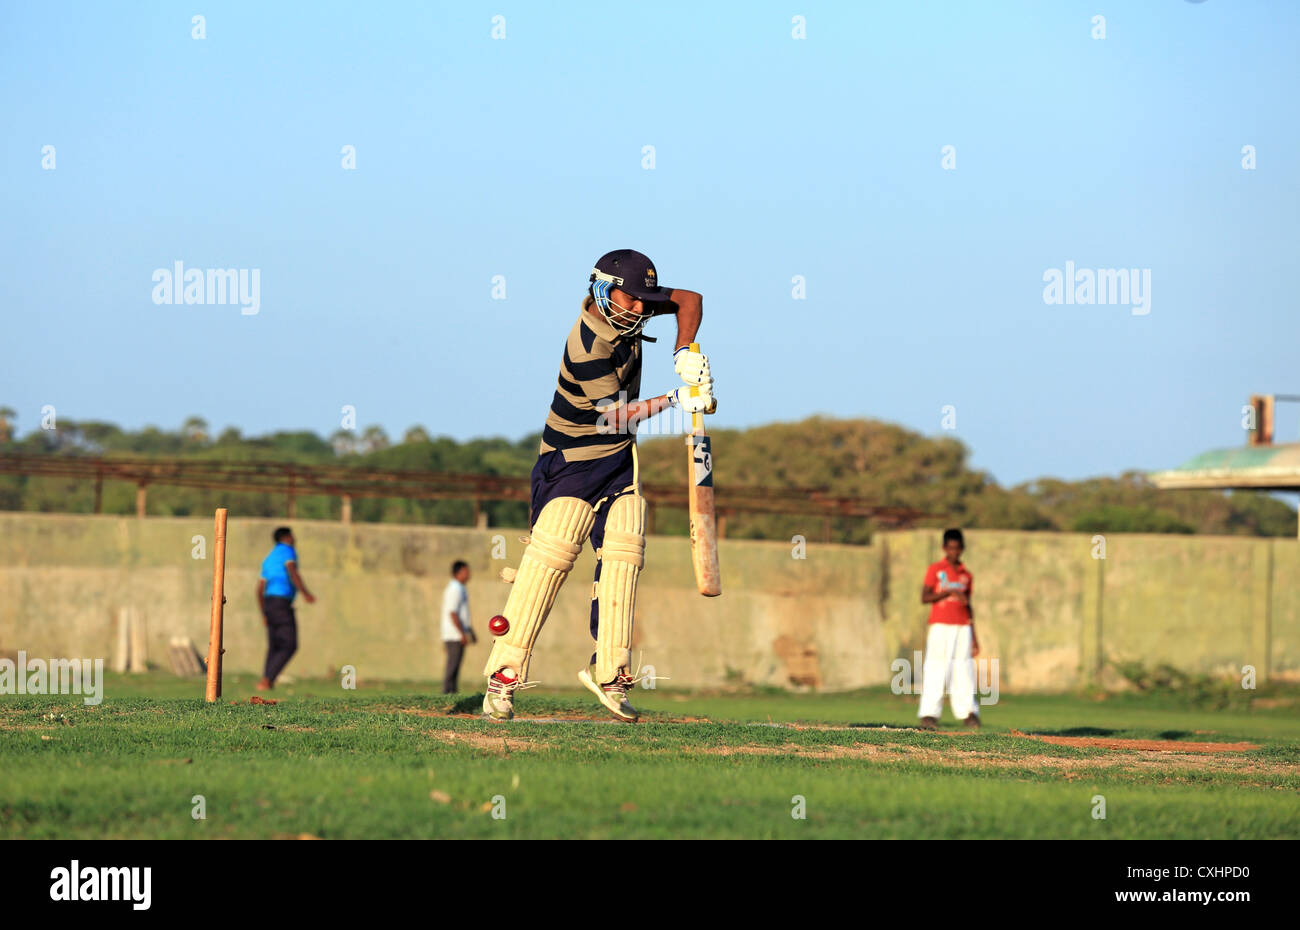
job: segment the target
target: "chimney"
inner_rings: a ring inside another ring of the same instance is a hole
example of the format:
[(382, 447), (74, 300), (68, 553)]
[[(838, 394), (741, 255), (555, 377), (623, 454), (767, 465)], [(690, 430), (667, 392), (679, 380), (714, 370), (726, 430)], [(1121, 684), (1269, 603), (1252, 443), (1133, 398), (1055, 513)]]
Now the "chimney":
[(1250, 404), (1253, 409), (1254, 417), (1254, 428), (1249, 431), (1248, 444), (1252, 446), (1271, 445), (1274, 437), (1274, 407), (1275, 399), (1273, 395), (1251, 395)]

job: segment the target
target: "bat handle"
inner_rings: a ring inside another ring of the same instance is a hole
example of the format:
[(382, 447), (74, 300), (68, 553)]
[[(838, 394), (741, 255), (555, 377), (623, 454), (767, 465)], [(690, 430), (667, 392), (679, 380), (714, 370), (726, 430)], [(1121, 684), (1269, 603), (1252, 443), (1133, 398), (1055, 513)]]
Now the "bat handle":
[[(692, 426), (695, 431), (701, 431), (703, 428), (703, 413), (694, 413), (692, 416)], [(700, 353), (700, 345), (696, 342), (692, 342), (689, 346), (689, 351), (696, 353)], [(716, 400), (715, 398), (705, 412), (710, 414), (715, 413), (717, 408)]]

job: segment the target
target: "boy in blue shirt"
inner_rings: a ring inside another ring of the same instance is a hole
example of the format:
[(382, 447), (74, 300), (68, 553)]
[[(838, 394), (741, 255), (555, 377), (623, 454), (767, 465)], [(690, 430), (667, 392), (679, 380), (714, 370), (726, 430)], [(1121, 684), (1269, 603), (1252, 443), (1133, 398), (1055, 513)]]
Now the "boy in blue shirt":
[(308, 603), (314, 603), (316, 599), (308, 590), (298, 570), (294, 538), (289, 527), (279, 527), (273, 532), (274, 547), (263, 561), (257, 591), (258, 602), (268, 633), (268, 650), (263, 677), (256, 686), (257, 690), (268, 690), (274, 687), (275, 680), (296, 651), (298, 643), (295, 612), (292, 605), (296, 592), (300, 590)]

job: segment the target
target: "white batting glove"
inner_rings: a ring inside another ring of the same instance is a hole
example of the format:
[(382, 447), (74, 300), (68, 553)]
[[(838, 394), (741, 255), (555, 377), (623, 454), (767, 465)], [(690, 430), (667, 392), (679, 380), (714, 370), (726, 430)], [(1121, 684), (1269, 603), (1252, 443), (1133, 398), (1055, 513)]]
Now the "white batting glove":
[(716, 403), (715, 398), (711, 391), (711, 382), (708, 390), (695, 385), (678, 388), (668, 394), (671, 405), (679, 407), (686, 413), (692, 414), (708, 412)]
[(704, 354), (692, 351), (688, 346), (677, 349), (674, 354), (674, 367), (675, 371), (687, 385), (700, 385), (711, 379), (708, 358)]

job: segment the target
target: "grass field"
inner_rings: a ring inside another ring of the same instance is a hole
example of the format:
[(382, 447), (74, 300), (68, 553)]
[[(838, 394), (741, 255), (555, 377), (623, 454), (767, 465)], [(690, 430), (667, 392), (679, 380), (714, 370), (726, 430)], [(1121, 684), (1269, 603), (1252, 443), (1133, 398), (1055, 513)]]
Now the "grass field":
[[(937, 734), (915, 730), (915, 700), (878, 690), (828, 696), (757, 692), (680, 694), (667, 687), (634, 695), (644, 719), (635, 726), (608, 722), (583, 692), (525, 692), (518, 701), (521, 718), (505, 725), (476, 719), (479, 695), (442, 698), (429, 683), (394, 683), (343, 692), (335, 681), (302, 681), (274, 692), (275, 706), (248, 704), (253, 678), (227, 677), (222, 704), (204, 705), (201, 681), (155, 675), (107, 678), (104, 703), (87, 708), (78, 697), (0, 697), (0, 838), (493, 838), (921, 838), (954, 837), (1114, 838), (1295, 838), (1300, 833), (1300, 697), (1293, 692), (1235, 710), (1191, 709), (1177, 696), (1015, 696), (984, 709), (986, 728), (972, 733), (948, 720)], [(1163, 740), (1157, 744), (1075, 745), (1078, 740)], [(195, 795), (205, 798), (206, 820), (191, 817)], [(1105, 796), (1106, 819), (1093, 818), (1095, 795)], [(791, 817), (802, 796), (806, 818)]]

